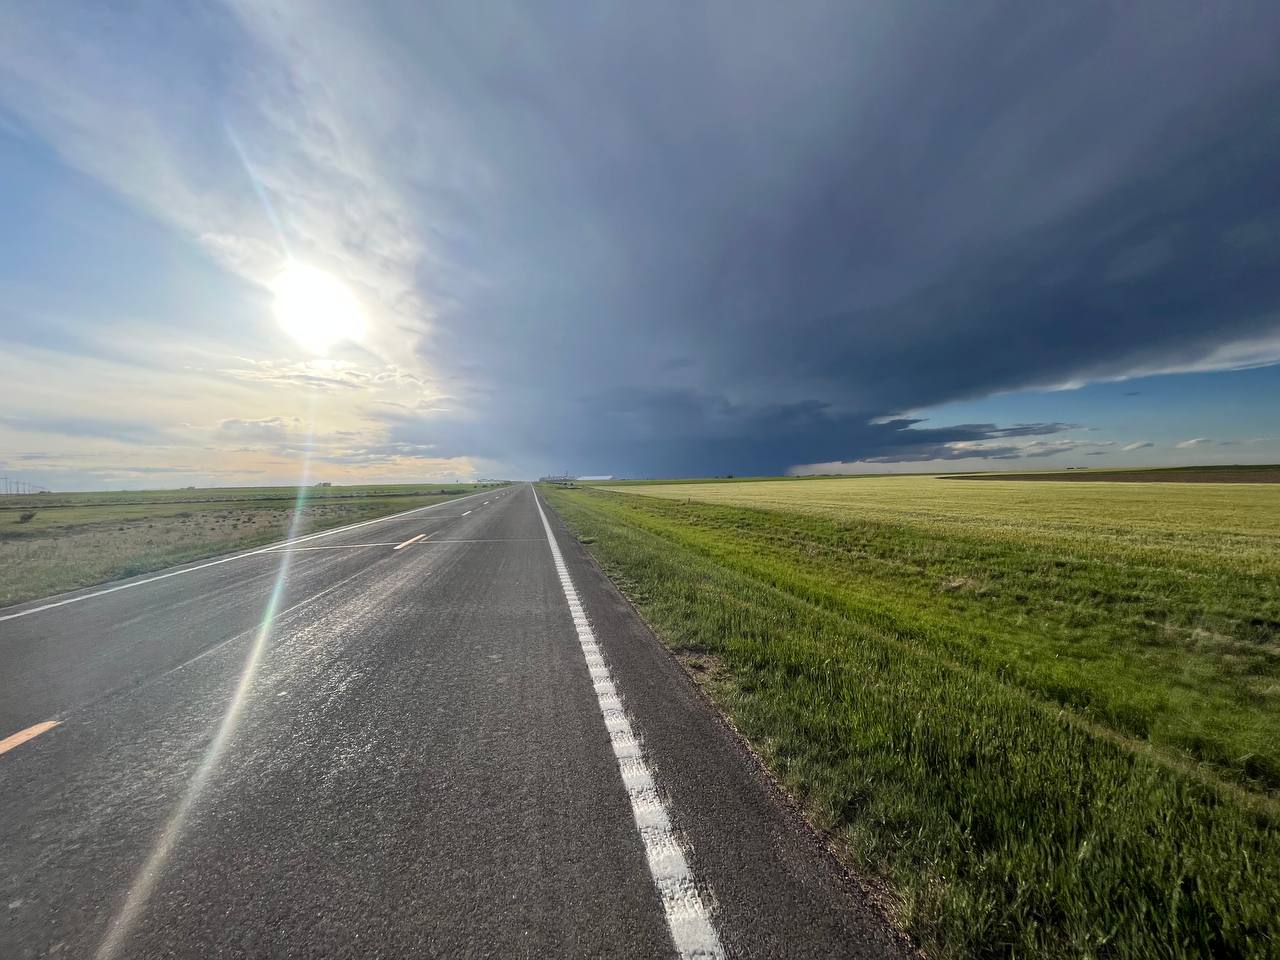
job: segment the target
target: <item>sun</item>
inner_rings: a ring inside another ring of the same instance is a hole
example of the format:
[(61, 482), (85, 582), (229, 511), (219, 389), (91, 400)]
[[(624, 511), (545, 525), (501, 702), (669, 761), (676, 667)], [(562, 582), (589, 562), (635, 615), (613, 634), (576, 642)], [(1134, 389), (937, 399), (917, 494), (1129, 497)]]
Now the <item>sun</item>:
[(365, 332), (365, 319), (357, 299), (347, 286), (329, 273), (308, 265), (292, 262), (276, 277), (271, 286), (275, 299), (274, 307), (278, 323), (307, 351), (322, 356), (338, 343), (345, 340), (359, 341)]

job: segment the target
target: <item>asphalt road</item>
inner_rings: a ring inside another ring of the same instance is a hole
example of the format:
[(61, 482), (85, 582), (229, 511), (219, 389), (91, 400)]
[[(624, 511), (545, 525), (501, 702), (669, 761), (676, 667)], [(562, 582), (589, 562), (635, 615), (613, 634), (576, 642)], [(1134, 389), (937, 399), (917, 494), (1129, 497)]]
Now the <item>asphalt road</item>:
[(213, 564), (193, 564), (168, 577), (143, 576), (108, 594), (91, 590), (0, 611), (0, 740), (51, 719), (60, 723), (0, 754), (0, 957), (636, 957), (899, 957), (899, 943), (553, 513), (523, 484)]

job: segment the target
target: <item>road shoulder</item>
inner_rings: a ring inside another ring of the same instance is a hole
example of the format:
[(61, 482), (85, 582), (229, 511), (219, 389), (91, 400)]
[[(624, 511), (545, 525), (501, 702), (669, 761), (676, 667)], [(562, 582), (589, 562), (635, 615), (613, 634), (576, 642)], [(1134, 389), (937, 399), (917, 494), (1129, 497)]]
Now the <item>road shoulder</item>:
[(546, 501), (542, 501), (598, 641), (641, 738), (696, 878), (709, 893), (715, 922), (729, 955), (748, 957), (912, 957), (905, 935), (893, 928), (868, 891), (850, 877), (730, 725), (686, 673)]

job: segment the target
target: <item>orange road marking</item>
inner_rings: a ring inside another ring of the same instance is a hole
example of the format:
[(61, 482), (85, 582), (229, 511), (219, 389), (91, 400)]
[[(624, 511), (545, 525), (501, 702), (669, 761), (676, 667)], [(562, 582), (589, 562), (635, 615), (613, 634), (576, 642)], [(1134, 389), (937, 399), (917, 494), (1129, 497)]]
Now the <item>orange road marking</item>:
[(60, 725), (61, 721), (55, 720), (48, 720), (31, 726), (0, 741), (0, 754), (5, 753), (38, 736), (48, 730)]

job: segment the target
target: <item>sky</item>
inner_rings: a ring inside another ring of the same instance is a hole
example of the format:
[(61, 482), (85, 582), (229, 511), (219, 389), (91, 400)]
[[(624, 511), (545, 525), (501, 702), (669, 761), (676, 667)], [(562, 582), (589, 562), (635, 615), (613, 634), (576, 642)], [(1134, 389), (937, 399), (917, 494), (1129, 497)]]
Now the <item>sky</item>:
[(1280, 462), (1280, 8), (1263, 3), (794, 3), (379, 3), (183, 0), (105, 4), (56, 0), (0, 8), (0, 474), (61, 490), (307, 482), (400, 482), (556, 473), (673, 476)]

